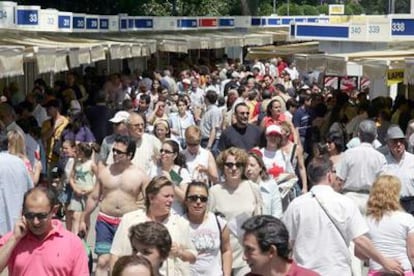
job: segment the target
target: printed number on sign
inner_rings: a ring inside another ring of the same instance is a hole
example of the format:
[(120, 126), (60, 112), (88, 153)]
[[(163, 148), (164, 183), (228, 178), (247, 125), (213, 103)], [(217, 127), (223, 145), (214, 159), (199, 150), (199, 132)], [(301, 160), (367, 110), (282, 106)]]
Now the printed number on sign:
[(402, 23), (392, 23), (392, 31), (397, 32), (404, 32), (405, 30), (405, 23), (401, 22)]
[(371, 25), (373, 26), (369, 26), (368, 32), (371, 33), (375, 34), (380, 33), (380, 26), (376, 25)]
[(360, 34), (361, 32), (361, 27), (355, 27), (351, 26), (350, 28), (351, 34)]
[(3, 10), (0, 10), (0, 19), (8, 18), (7, 17), (7, 11)]
[(38, 21), (37, 14), (33, 13), (31, 14), (29, 14), (29, 22), (34, 23)]

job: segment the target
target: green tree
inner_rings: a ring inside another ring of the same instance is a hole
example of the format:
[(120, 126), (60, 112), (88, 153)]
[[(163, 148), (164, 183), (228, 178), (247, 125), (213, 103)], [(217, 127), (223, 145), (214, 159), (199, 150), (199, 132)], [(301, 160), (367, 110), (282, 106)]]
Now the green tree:
[(318, 9), (319, 14), (323, 14), (328, 15), (329, 13), (329, 8), (328, 4), (322, 4), (324, 5), (320, 5), (317, 7)]
[(305, 15), (319, 15), (319, 11), (318, 11), (317, 7), (310, 5), (304, 4), (306, 5), (302, 5), (303, 13)]
[(350, 15), (358, 15), (364, 13), (364, 9), (363, 8), (360, 4), (355, 3), (352, 3), (345, 5), (345, 14)]
[(277, 14), (280, 15), (302, 15), (304, 14), (302, 6), (298, 5), (294, 3), (289, 3), (289, 6), (287, 3), (282, 5), (276, 10), (278, 11)]
[(273, 4), (269, 2), (263, 2), (265, 1), (261, 2), (259, 6), (257, 11), (257, 15), (266, 16), (268, 16), (272, 14), (273, 12)]

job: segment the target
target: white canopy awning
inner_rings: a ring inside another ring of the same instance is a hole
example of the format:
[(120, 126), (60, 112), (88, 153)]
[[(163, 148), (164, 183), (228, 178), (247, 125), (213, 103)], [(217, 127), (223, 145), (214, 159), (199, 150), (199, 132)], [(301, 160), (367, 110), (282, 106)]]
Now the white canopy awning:
[(18, 75), (24, 75), (23, 65), (24, 47), (22, 46), (15, 46), (9, 45), (11, 46), (0, 46), (0, 78), (6, 77), (10, 77)]

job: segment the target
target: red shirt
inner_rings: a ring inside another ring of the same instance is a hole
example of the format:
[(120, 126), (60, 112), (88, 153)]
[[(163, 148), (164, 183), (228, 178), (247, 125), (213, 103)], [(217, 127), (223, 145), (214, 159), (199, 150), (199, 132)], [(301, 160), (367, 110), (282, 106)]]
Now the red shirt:
[[(52, 220), (53, 228), (49, 234), (41, 241), (29, 232), (26, 236), (21, 239), (14, 249), (8, 262), (9, 275), (17, 276), (24, 275), (46, 275), (69, 276), (89, 276), (88, 259), (85, 248), (80, 238), (65, 229), (60, 221), (56, 220)], [(12, 235), (12, 232), (9, 232), (0, 239), (0, 249)]]
[[(313, 271), (299, 266), (293, 261), (291, 261), (291, 265), (286, 275), (284, 276), (319, 276), (319, 274)], [(264, 275), (256, 274), (250, 272), (244, 276), (266, 276)]]

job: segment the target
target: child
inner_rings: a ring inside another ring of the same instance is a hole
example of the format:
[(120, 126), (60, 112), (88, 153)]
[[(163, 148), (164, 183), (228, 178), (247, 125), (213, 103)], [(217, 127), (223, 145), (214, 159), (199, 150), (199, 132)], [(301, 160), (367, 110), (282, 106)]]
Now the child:
[(93, 150), (92, 146), (86, 143), (79, 143), (77, 146), (77, 155), (76, 159), (71, 175), (69, 183), (73, 190), (73, 193), (68, 210), (70, 211), (72, 220), (72, 225), (71, 229), (73, 233), (78, 234), (83, 211), (85, 210), (87, 195), (91, 193), (94, 187), (95, 183), (95, 178), (96, 166), (94, 162), (91, 157), (92, 157)]

